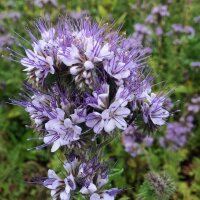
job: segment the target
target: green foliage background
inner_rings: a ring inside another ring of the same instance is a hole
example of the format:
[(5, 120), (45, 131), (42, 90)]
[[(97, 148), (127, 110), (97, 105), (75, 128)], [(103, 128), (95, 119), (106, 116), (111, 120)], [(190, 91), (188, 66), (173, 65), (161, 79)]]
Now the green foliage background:
[[(6, 103), (11, 98), (15, 98), (19, 92), (25, 77), (20, 64), (2, 59), (0, 61), (0, 199), (5, 200), (18, 200), (49, 199), (49, 194), (44, 188), (27, 183), (34, 176), (45, 176), (48, 168), (53, 168), (59, 170), (62, 165), (59, 160), (60, 152), (52, 156), (49, 149), (38, 151), (27, 151), (27, 148), (34, 146), (34, 142), (28, 142), (26, 139), (35, 135), (32, 130), (24, 127), (29, 123), (28, 116), (23, 109)], [(150, 170), (167, 172), (176, 183), (176, 191), (172, 198), (175, 200), (200, 200), (200, 136), (199, 119), (196, 119), (194, 132), (192, 133), (188, 145), (176, 152), (161, 148), (155, 145), (141, 156), (133, 158), (124, 151), (120, 138), (118, 138), (106, 148), (105, 156), (116, 160), (115, 168), (112, 174), (110, 184), (114, 187), (129, 188), (117, 198), (121, 200), (136, 199), (145, 174)], [(157, 75), (156, 82), (165, 81), (170, 88), (176, 88), (172, 97), (174, 101), (181, 100), (177, 107), (182, 111), (169, 120), (173, 121), (179, 118), (185, 111), (185, 106), (190, 100), (193, 95), (200, 93), (200, 86), (199, 71), (196, 71), (190, 67), (190, 62), (200, 60), (200, 27), (194, 24), (193, 17), (199, 15), (200, 11), (200, 0), (174, 0), (169, 9), (171, 15), (165, 19), (165, 27), (166, 31), (170, 29), (171, 24), (178, 23), (194, 26), (196, 31), (196, 36), (192, 38), (181, 37), (182, 45), (179, 47), (174, 46), (169, 37), (164, 37), (162, 41), (154, 38), (154, 43), (152, 56), (149, 61), (155, 75)], [(123, 25), (122, 32), (124, 31), (128, 35), (132, 33), (134, 24), (139, 22), (143, 23), (146, 16), (149, 14), (152, 7), (165, 2), (160, 0), (92, 0), (60, 0), (58, 6), (46, 5), (42, 8), (35, 7), (32, 0), (0, 0), (0, 13), (15, 11), (21, 12), (21, 18), (15, 22), (9, 19), (0, 20), (0, 24), (6, 28), (6, 32), (15, 35), (15, 31), (25, 38), (29, 38), (25, 30), (25, 26), (33, 22), (34, 18), (49, 14), (54, 22), (61, 14), (72, 11), (88, 10), (93, 18), (99, 21), (103, 18), (107, 22), (111, 17), (116, 21), (116, 25)], [(141, 8), (132, 9), (132, 5), (137, 2), (146, 2), (148, 6)], [(154, 136), (162, 134), (164, 130), (160, 130)], [(7, 52), (0, 52), (6, 55)]]

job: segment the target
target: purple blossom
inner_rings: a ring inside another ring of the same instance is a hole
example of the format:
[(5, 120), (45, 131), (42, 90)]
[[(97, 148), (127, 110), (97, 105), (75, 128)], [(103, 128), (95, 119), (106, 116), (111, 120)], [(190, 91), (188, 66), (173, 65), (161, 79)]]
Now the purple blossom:
[(195, 33), (195, 29), (193, 27), (189, 26), (184, 26), (180, 24), (173, 24), (172, 27), (171, 31), (167, 34), (170, 35), (174, 36), (173, 44), (174, 43), (176, 45), (180, 45), (181, 43), (181, 36), (186, 35), (188, 35), (190, 37), (194, 37)]
[(183, 147), (186, 143), (191, 132), (193, 127), (193, 125), (191, 121), (187, 121), (187, 119), (181, 122), (168, 123), (167, 128), (165, 136), (160, 138), (160, 145), (164, 147), (166, 147), (168, 146), (174, 150), (176, 150), (179, 148)]
[(116, 127), (123, 130), (127, 127), (127, 124), (125, 120), (123, 119), (126, 117), (130, 114), (130, 110), (129, 109), (125, 107), (120, 105), (119, 102), (113, 102), (108, 109), (104, 110), (101, 114), (97, 112), (92, 113), (87, 116), (86, 123), (87, 126), (93, 128), (94, 132), (98, 134), (99, 133), (100, 133), (104, 128), (105, 132), (109, 133), (113, 131), (115, 128)]
[(80, 139), (80, 135), (82, 130), (79, 126), (73, 124), (71, 120), (68, 118), (64, 119), (64, 115), (65, 113), (61, 109), (57, 109), (58, 114), (56, 119), (49, 120), (45, 125), (45, 129), (46, 129), (48, 133), (44, 138), (44, 143), (47, 144), (53, 143), (53, 145), (51, 151), (54, 152), (61, 146), (68, 145), (70, 145), (72, 141), (73, 142)]
[(156, 17), (153, 15), (151, 14), (147, 16), (145, 20), (146, 23), (151, 24), (157, 24)]
[(32, 78), (33, 80), (34, 78), (37, 84), (37, 85), (43, 83), (44, 79), (46, 78), (49, 73), (54, 74), (55, 72), (55, 70), (53, 66), (53, 61), (52, 57), (49, 56), (45, 57), (45, 58), (36, 54), (32, 51), (30, 50), (26, 50), (26, 53), (27, 57), (22, 59), (21, 62), (21, 64), (27, 68), (23, 71), (26, 71), (27, 72), (27, 76), (29, 77), (31, 83)]
[(125, 151), (129, 153), (133, 157), (135, 157), (142, 154), (143, 152), (143, 147), (148, 147), (152, 146), (154, 139), (150, 136), (148, 136), (139, 132), (136, 127), (135, 127), (131, 125), (124, 131), (123, 140), (123, 144), (125, 148)]
[(101, 194), (94, 193), (90, 196), (90, 200), (114, 200), (116, 196), (120, 191), (121, 193), (121, 190), (117, 188), (111, 188), (113, 189), (103, 191)]
[(187, 106), (187, 109), (189, 113), (196, 114), (200, 112), (200, 97), (199, 96), (195, 96), (197, 97), (193, 97), (191, 100), (191, 104), (190, 102)]
[(143, 110), (143, 116), (145, 123), (148, 123), (152, 125), (152, 126), (156, 125), (160, 125), (158, 126), (165, 124), (165, 120), (168, 116), (169, 118), (169, 113), (164, 107), (165, 97), (159, 96), (157, 96), (153, 93), (150, 94), (152, 95), (147, 98), (148, 103), (145, 102), (142, 108)]
[(168, 6), (166, 5), (160, 5), (158, 6), (153, 8), (151, 12), (151, 14), (155, 15), (159, 15), (163, 17), (171, 15), (170, 14), (168, 11)]
[(156, 30), (156, 35), (158, 36), (163, 35), (163, 29), (161, 27), (157, 27)]
[(190, 35), (192, 38), (195, 34), (195, 29), (193, 27), (189, 26), (185, 26), (184, 28), (184, 32), (188, 35)]
[[(74, 177), (71, 175), (68, 176), (63, 180), (57, 175), (56, 174), (53, 170), (48, 170), (48, 178), (44, 178), (44, 181), (39, 183), (42, 184), (47, 188), (51, 190), (51, 197), (56, 200), (58, 198), (60, 198), (62, 200), (70, 200), (70, 191), (76, 189), (76, 186), (74, 181)], [(70, 181), (70, 185), (69, 183)]]

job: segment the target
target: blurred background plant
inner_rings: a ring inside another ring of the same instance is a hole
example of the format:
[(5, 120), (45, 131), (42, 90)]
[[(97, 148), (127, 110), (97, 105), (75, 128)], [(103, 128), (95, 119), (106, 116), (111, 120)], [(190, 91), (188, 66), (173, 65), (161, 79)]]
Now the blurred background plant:
[[(173, 186), (174, 193), (171, 199), (196, 200), (200, 199), (200, 130), (199, 126), (200, 98), (200, 81), (199, 77), (200, 69), (200, 15), (200, 5), (198, 0), (129, 0), (125, 1), (117, 0), (75, 0), (71, 1), (59, 0), (0, 0), (0, 50), (1, 54), (7, 55), (6, 47), (11, 47), (15, 49), (18, 43), (18, 34), (25, 38), (29, 37), (24, 28), (37, 17), (44, 16), (54, 21), (61, 15), (67, 13), (75, 19), (81, 18), (85, 15), (90, 15), (97, 21), (103, 19), (111, 24), (114, 20), (116, 27), (123, 24), (121, 33), (126, 33), (130, 40), (129, 45), (133, 45), (137, 42), (142, 44), (152, 55), (149, 61), (155, 75), (157, 75), (156, 82), (163, 80), (168, 84), (170, 88), (175, 88), (175, 92), (171, 96), (173, 102), (180, 101), (174, 105), (172, 110), (180, 109), (180, 112), (175, 112), (165, 128), (159, 131), (154, 135), (147, 137), (140, 133), (136, 134), (136, 130), (132, 130), (122, 138), (118, 138), (107, 146), (105, 155), (115, 161), (115, 168), (111, 175), (111, 183), (112, 187), (128, 188), (119, 195), (118, 199), (124, 200), (140, 198), (144, 191), (154, 191), (149, 185), (152, 174), (144, 176), (150, 169), (154, 176), (166, 179), (165, 175), (156, 174), (163, 171), (174, 180), (176, 187)], [(27, 148), (35, 145), (25, 140), (35, 134), (25, 126), (30, 123), (23, 109), (6, 103), (11, 98), (15, 98), (20, 91), (24, 77), (21, 65), (1, 58), (0, 69), (0, 169), (0, 199), (5, 200), (45, 199), (49, 196), (44, 188), (26, 183), (34, 176), (45, 175), (48, 168), (60, 169), (62, 163), (58, 160), (59, 152), (50, 157), (50, 150), (41, 151), (33, 150), (27, 153)], [(159, 84), (154, 86), (157, 90), (163, 90), (163, 86)], [(154, 195), (153, 199), (159, 199), (159, 196)]]

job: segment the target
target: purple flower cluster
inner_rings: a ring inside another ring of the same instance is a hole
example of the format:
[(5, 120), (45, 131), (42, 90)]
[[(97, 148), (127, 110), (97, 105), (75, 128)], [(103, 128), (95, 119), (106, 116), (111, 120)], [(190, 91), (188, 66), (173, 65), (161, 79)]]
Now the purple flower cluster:
[(148, 147), (150, 147), (153, 143), (154, 140), (153, 137), (149, 136), (147, 136), (138, 131), (137, 128), (131, 125), (124, 131), (123, 140), (123, 144), (125, 148), (125, 151), (129, 153), (132, 157), (135, 157), (142, 154), (143, 152), (143, 148)]
[(166, 17), (170, 15), (169, 11), (168, 10), (168, 6), (166, 5), (158, 5), (160, 6), (153, 7), (151, 11), (151, 14), (148, 16), (147, 17), (145, 21), (147, 21), (145, 22), (149, 24), (153, 24), (155, 25), (159, 24), (163, 17)]
[(152, 32), (146, 25), (142, 24), (135, 24), (134, 26), (134, 30), (135, 30), (133, 34), (131, 35), (133, 36), (130, 36), (131, 39), (136, 41), (147, 49), (151, 42), (150, 37), (149, 37), (152, 33)]
[(195, 115), (193, 114), (198, 114), (200, 111), (200, 96), (195, 96), (197, 97), (193, 97), (191, 100), (191, 103), (187, 105), (187, 109), (189, 113)]
[(173, 42), (176, 45), (180, 45), (181, 43), (181, 37), (185, 35), (186, 35), (190, 37), (194, 37), (195, 33), (195, 31), (193, 27), (189, 26), (184, 26), (180, 24), (173, 24), (170, 32), (167, 33), (167, 34), (172, 36), (174, 37)]
[(65, 170), (64, 174), (64, 178), (62, 178), (56, 174), (53, 170), (49, 169), (48, 172), (48, 177), (36, 178), (33, 182), (41, 184), (45, 187), (51, 190), (51, 196), (53, 199), (70, 200), (73, 193), (77, 192), (81, 194), (91, 200), (114, 200), (116, 195), (122, 190), (115, 188), (108, 190), (103, 189), (108, 182), (108, 168), (106, 163), (99, 163), (99, 157), (95, 156), (88, 160), (83, 156), (81, 158), (76, 156), (72, 153), (71, 153), (68, 160), (64, 162), (63, 166)]
[(186, 143), (191, 133), (193, 126), (194, 128), (193, 122), (193, 118), (192, 116), (188, 116), (188, 117), (182, 119), (178, 122), (169, 123), (167, 126), (167, 128), (165, 136), (160, 138), (160, 145), (163, 147), (169, 147), (174, 150), (176, 150), (184, 146)]
[(184, 26), (180, 24), (173, 24), (172, 27), (172, 33), (175, 34), (179, 34), (180, 33), (188, 35), (193, 36), (195, 35), (195, 31), (193, 27), (189, 26)]
[[(79, 26), (76, 26), (68, 21), (59, 22), (58, 27), (47, 29), (44, 23), (40, 19), (37, 25), (41, 33), (41, 39), (38, 40), (29, 32), (33, 41), (33, 50), (25, 49), (26, 57), (21, 59), (21, 63), (25, 68), (29, 82), (39, 88), (35, 89), (29, 86), (27, 88), (32, 94), (29, 99), (22, 101), (15, 102), (25, 107), (31, 118), (34, 126), (37, 130), (45, 133), (43, 140), (46, 145), (53, 144), (52, 151), (56, 151), (59, 147), (69, 145), (78, 141), (89, 132), (92, 137), (101, 134), (111, 134), (117, 129), (125, 130), (136, 118), (136, 114), (143, 116), (143, 122), (152, 129), (164, 124), (169, 113), (165, 107), (166, 96), (158, 95), (151, 92), (151, 85), (152, 79), (148, 73), (145, 78), (144, 69), (145, 52), (138, 46), (128, 50), (124, 44), (126, 39), (116, 33), (109, 33), (107, 24), (100, 28), (98, 24), (92, 23), (90, 19), (78, 21)], [(38, 91), (40, 87), (44, 88), (42, 92)], [(48, 89), (44, 89), (48, 86)]]
[(167, 125), (167, 129), (164, 137), (161, 137), (159, 141), (161, 146), (164, 147), (169, 147), (174, 150), (176, 150), (186, 145), (186, 144), (188, 140), (191, 135), (192, 131), (194, 127), (194, 122), (195, 116), (199, 114), (200, 110), (200, 97), (198, 96), (191, 98), (191, 104), (190, 102), (187, 106), (187, 111), (186, 116), (181, 117), (179, 121), (178, 122), (168, 123)]
[[(32, 40), (32, 46), (30, 50), (24, 47), (26, 55), (17, 52), (15, 58), (19, 57), (21, 63), (24, 67), (27, 74), (28, 83), (25, 86), (25, 93), (20, 100), (13, 100), (13, 103), (23, 106), (29, 114), (34, 129), (42, 134), (38, 139), (44, 141), (41, 146), (35, 148), (40, 149), (47, 146), (52, 146), (51, 151), (54, 152), (60, 148), (68, 151), (84, 149), (87, 150), (94, 147), (96, 137), (105, 139), (115, 135), (117, 130), (125, 130), (139, 119), (145, 127), (152, 131), (164, 124), (170, 114), (167, 108), (168, 95), (161, 93), (156, 95), (151, 89), (153, 79), (147, 69), (146, 58), (146, 51), (137, 43), (127, 48), (127, 44), (130, 40), (119, 34), (119, 30), (115, 31), (107, 24), (99, 24), (92, 22), (90, 18), (86, 17), (79, 20), (73, 20), (69, 18), (60, 19), (56, 26), (39, 19), (35, 26), (38, 30), (40, 37), (33, 35), (31, 30), (27, 29)], [(82, 159), (78, 166), (72, 165), (81, 173), (73, 174), (71, 170), (65, 180), (61, 179), (53, 172), (49, 170), (49, 178), (45, 179), (44, 185), (49, 187), (52, 191), (52, 197), (64, 199), (69, 199), (74, 190), (81, 186), (80, 193), (84, 195), (91, 195), (90, 200), (99, 199), (114, 199), (118, 190), (114, 189), (102, 191), (100, 189), (106, 182), (108, 176), (101, 176), (101, 166), (95, 158), (85, 163)], [(149, 143), (148, 138), (144, 138), (143, 143)], [(96, 178), (100, 175), (100, 179)]]

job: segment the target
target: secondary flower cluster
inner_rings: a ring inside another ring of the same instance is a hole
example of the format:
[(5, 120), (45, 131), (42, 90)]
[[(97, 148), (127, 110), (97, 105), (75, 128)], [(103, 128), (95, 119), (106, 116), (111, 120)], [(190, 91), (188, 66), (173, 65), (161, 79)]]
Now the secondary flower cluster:
[(143, 152), (143, 148), (148, 147), (149, 147), (153, 144), (154, 140), (154, 138), (150, 136), (146, 136), (143, 132), (143, 134), (139, 131), (138, 131), (136, 127), (132, 126), (130, 126), (124, 131), (123, 140), (123, 144), (125, 148), (125, 151), (129, 153), (132, 157), (135, 157), (142, 154)]
[(36, 178), (32, 181), (42, 185), (51, 190), (51, 196), (53, 199), (70, 200), (74, 193), (80, 193), (84, 196), (91, 200), (114, 200), (116, 195), (122, 190), (116, 189), (118, 188), (113, 188), (109, 190), (105, 190), (104, 187), (108, 182), (108, 168), (106, 164), (99, 162), (99, 157), (95, 156), (88, 160), (83, 156), (76, 156), (73, 152), (68, 156), (68, 160), (64, 162), (63, 166), (66, 171), (62, 173), (66, 176), (62, 178), (56, 174), (53, 170), (49, 169), (48, 172), (48, 177)]
[(166, 5), (158, 5), (160, 6), (153, 7), (151, 11), (151, 14), (147, 16), (147, 18), (145, 20), (146, 23), (152, 25), (155, 33), (157, 33), (155, 34), (159, 36), (163, 34), (164, 34), (163, 27), (162, 29), (163, 19), (171, 14), (169, 12), (168, 10), (168, 6)]
[(171, 35), (174, 37), (173, 42), (174, 44), (179, 45), (181, 44), (181, 37), (185, 35), (190, 36), (188, 37), (193, 37), (195, 34), (195, 29), (193, 27), (189, 26), (184, 26), (180, 24), (173, 24), (171, 28), (171, 31), (166, 34)]
[[(162, 93), (156, 95), (151, 89), (153, 79), (147, 69), (145, 51), (137, 43), (131, 47), (127, 47), (128, 39), (117, 31), (113, 31), (111, 26), (107, 24), (99, 24), (92, 22), (90, 18), (86, 17), (79, 20), (72, 20), (69, 18), (60, 19), (57, 26), (50, 25), (46, 22), (40, 19), (35, 25), (41, 36), (40, 38), (34, 36), (32, 31), (28, 29), (29, 34), (32, 40), (32, 49), (25, 49), (26, 56), (21, 57), (20, 62), (25, 68), (27, 75), (28, 82), (25, 86), (25, 94), (21, 100), (14, 100), (13, 103), (23, 106), (28, 113), (31, 119), (33, 128), (37, 131), (44, 134), (35, 139), (43, 140), (43, 144), (35, 148), (39, 149), (48, 146), (52, 146), (51, 151), (54, 152), (60, 148), (70, 150), (88, 149), (93, 147), (96, 137), (110, 138), (118, 130), (125, 130), (134, 123), (140, 121), (146, 129), (153, 131), (159, 126), (164, 125), (166, 120), (170, 114), (167, 108), (167, 96)], [(49, 178), (45, 180), (44, 185), (48, 185), (52, 191), (53, 196), (60, 196), (61, 200), (63, 195), (67, 197), (80, 183), (75, 181), (80, 174), (71, 176), (72, 171), (68, 171), (69, 175), (66, 179), (61, 181), (52, 171), (49, 171)], [(117, 189), (110, 190), (98, 193), (101, 185), (95, 184), (93, 179), (85, 180), (79, 193), (91, 195), (91, 200), (98, 199), (114, 199)], [(97, 162), (95, 158), (85, 164), (82, 160), (81, 165), (88, 174), (90, 171), (89, 166), (92, 164), (91, 170), (97, 174), (101, 167), (97, 169), (93, 162)], [(60, 186), (66, 188), (63, 194), (60, 189)], [(17, 53), (19, 58), (23, 54)], [(90, 192), (90, 183), (92, 183), (91, 188)]]
[(167, 128), (165, 136), (160, 138), (159, 142), (162, 147), (168, 147), (174, 150), (176, 150), (182, 147), (186, 144), (189, 137), (194, 126), (193, 123), (193, 117), (189, 116), (185, 119), (186, 118), (182, 118), (179, 122), (168, 123)]
[(164, 137), (161, 137), (159, 142), (162, 147), (168, 147), (174, 150), (176, 150), (186, 145), (188, 140), (192, 134), (192, 132), (195, 126), (195, 119), (199, 113), (200, 111), (200, 97), (198, 96), (196, 96), (191, 98), (191, 102), (188, 104), (186, 109), (187, 109), (185, 116), (182, 116), (179, 121), (167, 124), (167, 129), (165, 134)]

